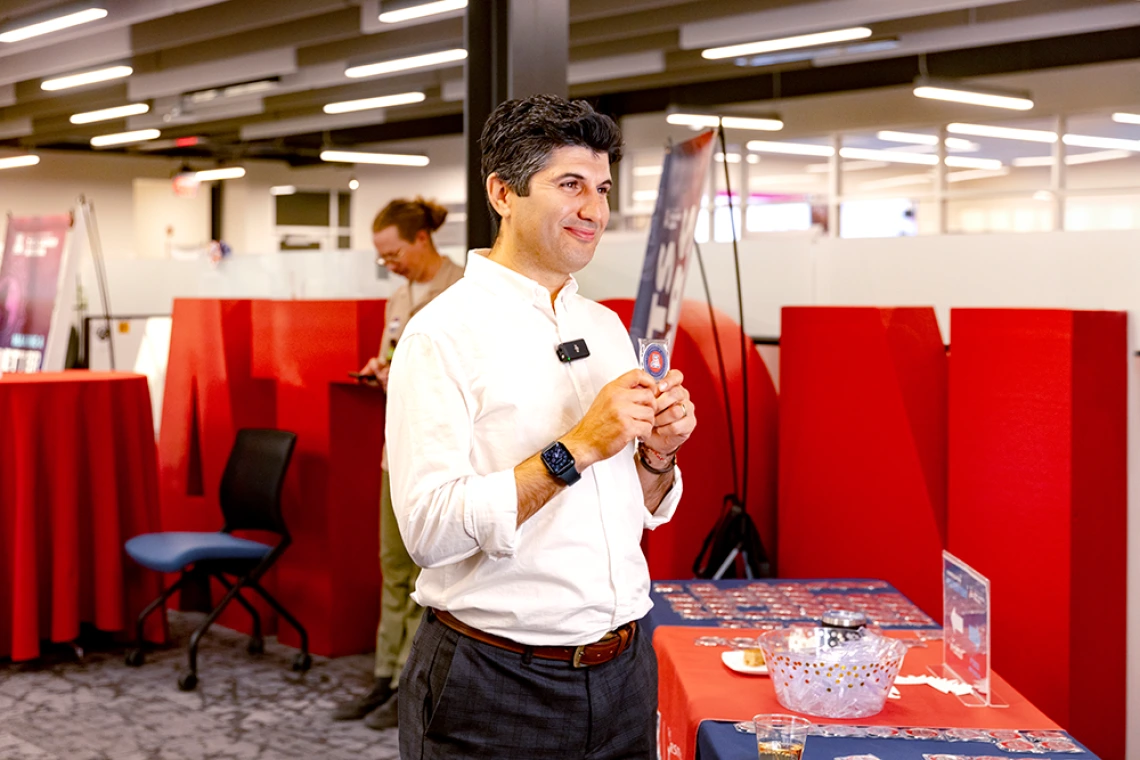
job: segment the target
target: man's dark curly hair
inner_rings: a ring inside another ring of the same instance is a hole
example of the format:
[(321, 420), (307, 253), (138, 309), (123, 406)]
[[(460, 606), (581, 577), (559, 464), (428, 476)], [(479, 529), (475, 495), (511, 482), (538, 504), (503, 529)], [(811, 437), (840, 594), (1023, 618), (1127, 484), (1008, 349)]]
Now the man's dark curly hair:
[[(527, 98), (507, 101), (499, 105), (487, 120), (480, 138), (482, 153), (482, 175), (484, 183), (495, 172), (515, 194), (527, 197), (531, 178), (546, 165), (550, 155), (556, 148), (568, 146), (586, 147), (598, 153), (608, 153), (610, 165), (620, 161), (622, 154), (622, 138), (620, 129), (613, 119), (597, 112), (584, 100), (571, 101), (552, 95), (538, 95)], [(492, 213), (498, 222), (498, 213), (492, 208)]]

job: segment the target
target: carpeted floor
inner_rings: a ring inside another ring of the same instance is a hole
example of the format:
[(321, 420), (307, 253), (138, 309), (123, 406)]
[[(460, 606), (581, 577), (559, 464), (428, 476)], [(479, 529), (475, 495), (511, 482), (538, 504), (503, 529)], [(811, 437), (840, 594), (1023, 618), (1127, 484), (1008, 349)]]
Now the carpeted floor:
[(327, 717), (335, 704), (362, 693), (371, 681), (372, 655), (360, 655), (335, 659), (316, 657), (308, 673), (294, 673), (290, 666), (297, 651), (267, 638), (265, 654), (254, 657), (246, 652), (247, 637), (223, 628), (213, 628), (199, 647), (198, 690), (184, 693), (177, 686), (177, 675), (186, 670), (186, 643), (201, 614), (172, 612), (170, 616), (172, 640), (170, 647), (148, 651), (146, 664), (136, 669), (125, 666), (123, 647), (92, 644), (80, 660), (69, 648), (53, 650), (34, 663), (0, 662), (0, 760), (285, 760), (319, 758), (326, 760), (393, 760), (399, 757), (395, 730), (376, 732), (359, 722), (337, 723)]

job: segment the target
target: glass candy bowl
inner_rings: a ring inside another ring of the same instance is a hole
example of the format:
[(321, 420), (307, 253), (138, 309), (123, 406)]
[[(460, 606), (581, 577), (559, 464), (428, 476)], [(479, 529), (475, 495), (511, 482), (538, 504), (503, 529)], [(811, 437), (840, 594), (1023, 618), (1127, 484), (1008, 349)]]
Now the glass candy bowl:
[(906, 648), (901, 641), (866, 632), (861, 638), (829, 646), (828, 628), (795, 628), (768, 632), (758, 638), (779, 703), (787, 709), (804, 714), (833, 718), (861, 718), (877, 714), (882, 710), (905, 656)]

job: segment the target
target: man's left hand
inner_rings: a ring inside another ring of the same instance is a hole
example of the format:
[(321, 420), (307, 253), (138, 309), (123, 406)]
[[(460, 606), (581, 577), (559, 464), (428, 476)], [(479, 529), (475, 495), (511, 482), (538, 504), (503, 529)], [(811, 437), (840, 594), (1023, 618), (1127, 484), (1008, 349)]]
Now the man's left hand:
[(662, 455), (671, 456), (687, 441), (697, 424), (694, 407), (688, 392), (683, 385), (684, 375), (678, 370), (672, 368), (658, 386), (659, 393), (656, 399), (656, 416), (651, 434), (643, 440), (644, 444)]

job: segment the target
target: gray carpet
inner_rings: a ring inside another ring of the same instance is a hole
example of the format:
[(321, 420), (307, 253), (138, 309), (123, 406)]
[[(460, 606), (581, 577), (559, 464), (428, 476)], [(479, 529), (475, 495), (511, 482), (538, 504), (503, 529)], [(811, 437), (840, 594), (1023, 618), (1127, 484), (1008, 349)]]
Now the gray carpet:
[(80, 659), (68, 649), (53, 650), (34, 663), (14, 663), (0, 659), (0, 760), (286, 760), (316, 758), (327, 760), (395, 760), (398, 756), (396, 730), (374, 731), (359, 722), (337, 723), (327, 717), (335, 704), (362, 693), (371, 682), (372, 656), (362, 655), (332, 659), (314, 657), (313, 668), (304, 674), (291, 671), (295, 650), (267, 638), (265, 654), (254, 657), (246, 653), (247, 637), (223, 628), (213, 628), (199, 648), (198, 690), (184, 693), (177, 688), (177, 675), (186, 670), (186, 643), (201, 614), (171, 612), (171, 646), (149, 651), (144, 666), (132, 669), (124, 664), (122, 647), (94, 645)]

